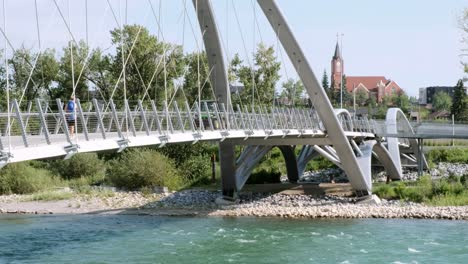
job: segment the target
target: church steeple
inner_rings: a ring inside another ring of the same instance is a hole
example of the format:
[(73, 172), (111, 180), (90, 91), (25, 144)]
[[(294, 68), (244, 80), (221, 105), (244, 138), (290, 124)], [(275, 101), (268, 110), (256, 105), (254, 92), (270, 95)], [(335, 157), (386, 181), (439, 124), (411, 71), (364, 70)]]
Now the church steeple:
[(341, 59), (341, 53), (338, 41), (337, 41), (335, 49), (335, 53), (334, 54), (333, 59)]
[(337, 89), (341, 86), (342, 76), (344, 73), (344, 63), (341, 52), (339, 44), (337, 40), (334, 54), (332, 58), (331, 65), (331, 87)]

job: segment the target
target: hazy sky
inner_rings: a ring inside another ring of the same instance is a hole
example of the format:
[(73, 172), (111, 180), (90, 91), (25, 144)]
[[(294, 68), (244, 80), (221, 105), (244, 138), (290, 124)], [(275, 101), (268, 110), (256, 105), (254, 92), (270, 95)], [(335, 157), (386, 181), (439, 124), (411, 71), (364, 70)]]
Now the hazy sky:
[[(417, 95), (418, 88), (431, 85), (454, 85), (463, 75), (459, 54), (462, 47), (458, 19), (463, 9), (468, 6), (468, 0), (326, 0), (279, 0), (278, 2), (308, 58), (318, 78), (321, 79), (324, 69), (330, 74), (330, 63), (334, 50), (337, 33), (343, 34), (343, 55), (345, 62), (345, 75), (383, 75), (396, 81), (411, 95)], [(191, 0), (162, 0), (161, 6), (159, 0), (127, 0), (127, 23), (135, 23), (144, 24), (152, 33), (161, 35), (168, 41), (184, 44), (186, 51), (193, 51), (201, 41), (198, 25), (195, 20), (193, 4)], [(238, 52), (246, 61), (251, 60), (254, 44), (260, 40), (276, 47), (277, 41), (260, 9), (253, 0), (212, 0), (228, 57)], [(34, 0), (6, 0), (6, 10), (7, 36), (15, 48), (24, 45), (35, 50), (39, 50), (34, 7)], [(54, 0), (38, 0), (39, 26), (42, 48), (50, 47), (56, 48), (59, 52), (70, 36), (55, 6)], [(108, 31), (117, 26), (106, 0), (88, 0), (89, 45), (112, 50)], [(71, 21), (71, 31), (76, 39), (84, 39), (86, 35), (84, 0), (56, 0), (66, 21)], [(109, 0), (113, 7), (118, 21), (125, 21), (125, 0)], [(283, 57), (285, 65), (281, 72), (282, 76), (297, 78), (284, 52)], [(148, 2), (152, 2), (157, 18), (161, 12), (162, 33), (158, 33), (158, 25)], [(253, 23), (255, 16), (259, 24)], [(238, 25), (238, 20), (242, 31), (241, 35)], [(2, 36), (0, 45), (4, 46)]]

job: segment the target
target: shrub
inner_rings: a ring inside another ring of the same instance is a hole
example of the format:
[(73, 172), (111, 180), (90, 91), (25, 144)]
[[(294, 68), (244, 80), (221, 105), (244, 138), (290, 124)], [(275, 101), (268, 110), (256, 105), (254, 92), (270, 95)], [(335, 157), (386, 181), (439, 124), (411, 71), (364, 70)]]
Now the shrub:
[(210, 157), (202, 155), (193, 156), (181, 164), (180, 168), (181, 174), (184, 179), (184, 182), (188, 184), (209, 184), (210, 180), (211, 170)]
[(157, 150), (166, 156), (174, 160), (177, 166), (181, 166), (185, 162), (195, 156), (210, 156), (217, 153), (217, 146), (212, 144), (204, 143), (191, 144), (187, 143), (188, 144), (175, 144), (169, 145)]
[(68, 180), (73, 179), (88, 177), (89, 184), (94, 184), (99, 183), (103, 181), (105, 176), (105, 165), (103, 161), (98, 158), (97, 154), (93, 153), (80, 153), (73, 156), (67, 160), (62, 160), (53, 162), (52, 169), (56, 171), (61, 177)]
[(247, 181), (248, 184), (254, 184), (273, 183), (279, 183), (280, 181), (281, 173), (277, 170), (271, 169), (261, 168), (252, 173), (251, 175)]
[(392, 199), (397, 198), (397, 196), (393, 187), (394, 186), (392, 186), (388, 184), (383, 184), (385, 185), (381, 185), (375, 188), (373, 192), (381, 198), (386, 199)]
[(337, 168), (337, 166), (327, 159), (322, 156), (319, 157), (309, 162), (306, 167), (306, 171), (315, 171), (325, 169), (333, 168)]
[(451, 149), (435, 149), (431, 150), (428, 154), (428, 157), (430, 161), (435, 163), (442, 162), (463, 163), (468, 163), (468, 149), (464, 148), (455, 148)]
[(466, 174), (460, 177), (460, 183), (464, 185), (466, 189), (467, 188), (468, 190), (468, 174)]
[(14, 193), (19, 194), (25, 194), (32, 193), (63, 185), (61, 181), (56, 176), (55, 178), (49, 170), (35, 168), (24, 162), (22, 163), (17, 163), (9, 164), (0, 170), (0, 194), (10, 194)]
[(175, 168), (173, 161), (155, 150), (147, 149), (136, 149), (126, 151), (123, 153), (116, 159), (110, 161), (108, 171), (108, 179), (110, 183), (117, 187), (132, 190), (144, 187), (166, 186), (171, 189), (179, 189), (183, 187), (183, 183), (182, 179)]

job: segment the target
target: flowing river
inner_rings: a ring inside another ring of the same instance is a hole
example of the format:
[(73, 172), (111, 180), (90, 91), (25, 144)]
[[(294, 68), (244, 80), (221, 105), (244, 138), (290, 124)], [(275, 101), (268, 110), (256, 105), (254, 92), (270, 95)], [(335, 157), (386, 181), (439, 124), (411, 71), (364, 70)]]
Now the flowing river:
[(468, 263), (468, 221), (360, 219), (349, 220), (311, 219), (298, 220), (265, 218), (169, 217), (133, 215), (53, 215), (47, 216), (25, 215), (0, 215), (0, 263)]

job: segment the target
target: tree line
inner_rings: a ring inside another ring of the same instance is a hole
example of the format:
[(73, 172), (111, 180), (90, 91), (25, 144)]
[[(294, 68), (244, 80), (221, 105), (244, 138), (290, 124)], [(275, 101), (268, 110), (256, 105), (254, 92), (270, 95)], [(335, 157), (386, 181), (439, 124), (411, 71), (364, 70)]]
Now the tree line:
[[(165, 42), (151, 34), (148, 29), (140, 25), (125, 25), (122, 30), (117, 28), (110, 31), (111, 41), (115, 50), (108, 52), (100, 48), (92, 49), (82, 40), (76, 42), (70, 41), (61, 51), (61, 57), (55, 49), (46, 49), (39, 53), (23, 47), (16, 49), (8, 60), (10, 97), (30, 101), (39, 98), (47, 100), (66, 99), (75, 91), (75, 95), (83, 101), (93, 99), (106, 100), (110, 98), (121, 100), (125, 95), (128, 100), (153, 99), (160, 105), (166, 98), (178, 101), (186, 100), (191, 104), (197, 100), (200, 92), (202, 100), (214, 99), (214, 92), (209, 77), (211, 73), (205, 52), (193, 52), (185, 54), (181, 45)], [(281, 101), (290, 104), (295, 101), (300, 101), (305, 93), (301, 82), (290, 79), (283, 82), (281, 93), (276, 93), (276, 87), (281, 77), (279, 73), (281, 65), (272, 46), (260, 43), (252, 54), (253, 62), (244, 62), (237, 53), (229, 63), (229, 82), (233, 85), (237, 84), (244, 87), (232, 96), (233, 104), (257, 104), (269, 106)], [(0, 69), (0, 94), (4, 99), (6, 95), (6, 68), (4, 64)], [(5, 106), (5, 99), (0, 103)]]

